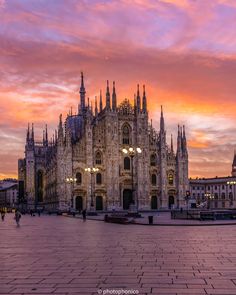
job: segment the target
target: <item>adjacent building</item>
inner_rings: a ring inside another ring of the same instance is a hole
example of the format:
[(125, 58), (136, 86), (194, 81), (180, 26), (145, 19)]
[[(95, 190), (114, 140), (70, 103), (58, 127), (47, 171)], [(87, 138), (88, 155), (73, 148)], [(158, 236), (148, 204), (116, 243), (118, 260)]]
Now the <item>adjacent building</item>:
[(4, 207), (13, 208), (18, 204), (18, 183), (16, 179), (5, 179), (0, 181), (0, 208)]
[(133, 104), (126, 98), (118, 106), (115, 82), (113, 82), (111, 92), (108, 80), (104, 101), (101, 90), (99, 99), (95, 98), (95, 106), (93, 110), (88, 98), (86, 103), (86, 92), (83, 74), (81, 74), (80, 101), (77, 114), (69, 113), (64, 122), (60, 114), (58, 127), (51, 141), (49, 141), (47, 127), (43, 132), (43, 138), (40, 142), (35, 140), (34, 127), (28, 126), (25, 149), (25, 158), (19, 160), (19, 178), (24, 184), (24, 193), (28, 203), (28, 207), (42, 206), (49, 210), (69, 210), (73, 209), (80, 210), (84, 208), (91, 210), (127, 210), (133, 207), (140, 210), (179, 207), (185, 205), (185, 197), (188, 190), (188, 156), (186, 135), (184, 126), (178, 126), (177, 135), (177, 148), (174, 152), (172, 135), (170, 145), (166, 141), (166, 131), (163, 110), (161, 110), (159, 131), (155, 130), (149, 120), (146, 92), (143, 85), (142, 95), (138, 85)]
[(223, 177), (207, 178), (189, 179), (190, 192), (190, 196), (196, 200), (197, 204), (201, 205), (199, 204), (206, 202), (209, 209), (210, 208), (220, 209), (229, 208), (236, 208), (236, 153), (233, 159), (231, 176)]

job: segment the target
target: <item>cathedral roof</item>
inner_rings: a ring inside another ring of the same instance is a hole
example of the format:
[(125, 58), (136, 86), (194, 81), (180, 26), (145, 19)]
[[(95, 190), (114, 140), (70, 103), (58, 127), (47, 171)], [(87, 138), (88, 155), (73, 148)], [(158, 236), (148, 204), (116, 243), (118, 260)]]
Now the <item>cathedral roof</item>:
[(130, 115), (134, 114), (134, 110), (133, 106), (132, 106), (127, 98), (124, 98), (126, 99), (122, 102), (121, 103), (118, 108), (118, 113), (124, 115)]
[(77, 140), (79, 139), (83, 136), (83, 132), (84, 120), (82, 116), (80, 115), (75, 115), (71, 116), (68, 116), (66, 120), (66, 129), (70, 131), (71, 135), (73, 140)]
[(233, 162), (232, 166), (236, 166), (236, 154), (235, 152)]

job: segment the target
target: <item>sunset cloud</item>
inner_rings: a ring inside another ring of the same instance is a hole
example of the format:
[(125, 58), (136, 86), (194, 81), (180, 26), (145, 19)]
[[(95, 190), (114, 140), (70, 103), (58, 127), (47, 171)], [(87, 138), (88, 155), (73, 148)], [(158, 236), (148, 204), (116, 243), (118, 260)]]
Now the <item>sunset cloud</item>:
[(127, 96), (132, 102), (137, 83), (146, 84), (149, 109), (155, 127), (159, 129), (160, 104), (164, 106), (168, 141), (171, 133), (176, 137), (177, 123), (185, 124), (188, 138), (190, 169), (190, 176), (210, 176), (230, 174), (230, 167), (236, 142), (236, 85), (235, 81), (236, 71), (236, 8), (235, 1), (225, 0), (208, 1), (176, 0), (145, 1), (141, 0), (103, 1), (19, 1), (0, 1), (0, 145), (0, 178), (17, 174), (17, 159), (23, 155), (26, 127), (29, 122), (35, 122), (37, 136), (42, 138), (42, 129), (47, 121), (51, 134), (58, 124), (58, 117), (61, 112), (65, 117), (71, 105), (76, 113), (79, 101), (78, 91), (80, 80), (80, 71), (84, 70), (87, 95), (93, 100), (101, 88), (104, 92), (106, 79), (116, 81), (118, 98), (119, 102)]

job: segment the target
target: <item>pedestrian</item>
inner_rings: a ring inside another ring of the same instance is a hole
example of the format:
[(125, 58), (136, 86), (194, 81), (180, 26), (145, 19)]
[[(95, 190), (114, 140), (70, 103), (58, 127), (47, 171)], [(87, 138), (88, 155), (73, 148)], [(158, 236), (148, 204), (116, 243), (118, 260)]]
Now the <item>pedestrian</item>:
[(15, 212), (15, 217), (14, 218), (18, 227), (20, 226), (20, 222), (19, 224), (21, 218), (21, 214), (19, 210), (17, 208)]
[(87, 213), (85, 208), (82, 212), (83, 220), (84, 221), (86, 221), (86, 217)]
[(3, 209), (1, 212), (1, 218), (3, 222), (5, 218), (5, 211)]
[(33, 211), (34, 210), (30, 209), (30, 215), (33, 216)]
[(40, 218), (41, 213), (40, 209), (38, 209), (38, 215)]

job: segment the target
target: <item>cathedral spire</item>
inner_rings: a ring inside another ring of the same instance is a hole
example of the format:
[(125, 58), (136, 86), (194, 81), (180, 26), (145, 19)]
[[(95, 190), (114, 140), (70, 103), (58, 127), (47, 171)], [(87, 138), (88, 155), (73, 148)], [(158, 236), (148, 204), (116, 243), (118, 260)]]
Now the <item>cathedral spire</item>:
[(100, 90), (100, 113), (103, 109), (102, 98), (102, 90)]
[(232, 165), (232, 170), (231, 174), (234, 178), (236, 175), (236, 150), (234, 150), (234, 155)]
[(27, 136), (27, 143), (29, 141), (30, 137), (30, 127), (28, 122)]
[(142, 112), (145, 113), (147, 112), (147, 102), (145, 90), (145, 85), (143, 85), (143, 95), (142, 108)]
[(163, 132), (165, 131), (164, 118), (163, 113), (163, 109), (161, 104), (161, 110), (160, 125), (160, 131)]
[(32, 141), (34, 142), (34, 124), (32, 123), (31, 136)]
[(182, 150), (181, 141), (181, 134), (180, 127), (178, 124), (178, 129), (177, 144), (177, 154), (180, 154)]
[(112, 110), (115, 111), (116, 111), (117, 105), (116, 91), (115, 88), (115, 81), (113, 81), (113, 86), (112, 101)]
[(174, 153), (173, 144), (173, 137), (171, 133), (171, 153), (173, 154)]
[(57, 143), (57, 137), (58, 139), (57, 134), (57, 130), (55, 128), (55, 143)]
[(45, 142), (47, 146), (48, 144), (48, 134), (47, 125), (46, 123), (45, 130)]
[(81, 79), (80, 94), (80, 106), (81, 110), (84, 110), (85, 108), (85, 97), (86, 93), (84, 85), (84, 81), (83, 72), (81, 72)]
[(141, 106), (141, 101), (139, 89), (139, 84), (137, 84), (137, 111), (140, 112)]
[(134, 109), (136, 113), (137, 107), (137, 103), (136, 94), (134, 94)]
[(58, 140), (60, 138), (62, 141), (63, 137), (63, 131), (62, 118), (62, 114), (60, 114), (59, 119), (58, 134)]
[(183, 152), (185, 152), (186, 154), (187, 150), (187, 144), (185, 132), (185, 127), (183, 124), (183, 132), (182, 139), (183, 145), (182, 143), (183, 147)]
[(110, 110), (110, 97), (109, 86), (109, 82), (107, 79), (106, 97), (106, 109), (109, 110)]
[(99, 115), (98, 114), (98, 110), (97, 101), (97, 96), (95, 96), (95, 116)]

